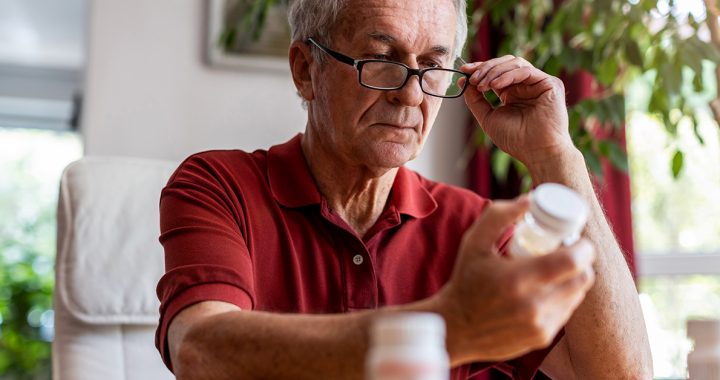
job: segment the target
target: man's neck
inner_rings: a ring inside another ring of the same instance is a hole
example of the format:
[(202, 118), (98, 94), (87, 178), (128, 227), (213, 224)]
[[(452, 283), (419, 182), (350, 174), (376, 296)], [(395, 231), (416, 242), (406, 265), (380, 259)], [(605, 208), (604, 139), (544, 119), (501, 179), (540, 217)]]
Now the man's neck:
[(302, 149), (311, 172), (316, 182), (320, 192), (326, 200), (330, 208), (339, 216), (355, 231), (358, 236), (363, 237), (379, 218), (385, 208), (398, 168), (380, 170), (351, 164), (344, 162), (343, 158), (333, 154), (306, 134), (302, 140)]

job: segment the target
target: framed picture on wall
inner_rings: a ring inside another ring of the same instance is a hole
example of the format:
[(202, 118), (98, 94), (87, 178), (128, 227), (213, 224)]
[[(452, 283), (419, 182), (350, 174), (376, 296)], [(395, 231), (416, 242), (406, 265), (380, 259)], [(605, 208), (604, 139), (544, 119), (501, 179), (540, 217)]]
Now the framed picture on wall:
[(287, 0), (206, 0), (207, 27), (206, 32), (206, 60), (211, 66), (230, 68), (246, 68), (279, 71), (289, 71), (288, 58), (288, 50), (290, 39), (290, 31), (287, 19)]

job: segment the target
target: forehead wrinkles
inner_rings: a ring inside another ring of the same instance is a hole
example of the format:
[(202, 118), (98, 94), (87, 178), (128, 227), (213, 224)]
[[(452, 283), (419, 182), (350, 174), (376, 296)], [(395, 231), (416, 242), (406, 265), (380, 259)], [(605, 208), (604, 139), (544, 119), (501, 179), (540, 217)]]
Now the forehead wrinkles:
[(433, 40), (437, 42), (447, 44), (449, 48), (454, 41), (454, 33), (457, 15), (452, 0), (423, 0), (419, 1), (393, 0), (351, 0), (341, 14), (336, 25), (334, 32), (348, 42), (353, 42), (357, 37), (365, 38), (370, 31), (378, 31), (390, 34), (401, 42), (413, 45), (420, 38)]

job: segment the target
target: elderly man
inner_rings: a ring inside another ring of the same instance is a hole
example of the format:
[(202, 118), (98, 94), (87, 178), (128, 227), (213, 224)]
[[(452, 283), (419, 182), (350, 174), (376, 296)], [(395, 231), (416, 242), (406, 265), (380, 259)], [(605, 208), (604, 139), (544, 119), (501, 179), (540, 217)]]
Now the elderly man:
[[(292, 39), (289, 56), (293, 81), (309, 112), (305, 133), (263, 152), (211, 151), (189, 157), (171, 178), (161, 198), (161, 240), (166, 252), (166, 272), (157, 289), (162, 302), (157, 344), (167, 365), (182, 379), (362, 379), (369, 327), (377, 316), (398, 311), (432, 311), (446, 319), (453, 379), (465, 379), (492, 367), (515, 378), (530, 379), (539, 371), (556, 379), (650, 379), (651, 359), (637, 295), (626, 265), (595, 196), (583, 158), (570, 139), (562, 83), (519, 58), (510, 56), (462, 65), (459, 73), (450, 72), (467, 35), (464, 0), (295, 0), (290, 12)], [(427, 180), (402, 166), (421, 152), (444, 97), (462, 95), (471, 112), (496, 145), (527, 165), (535, 183), (559, 182), (578, 190), (591, 205), (591, 218), (581, 242), (539, 258), (507, 259), (502, 254), (511, 226), (529, 207), (525, 198), (492, 204), (471, 192)], [(502, 99), (502, 106), (493, 109), (482, 93), (492, 90)], [(458, 76), (457, 87), (447, 88)]]

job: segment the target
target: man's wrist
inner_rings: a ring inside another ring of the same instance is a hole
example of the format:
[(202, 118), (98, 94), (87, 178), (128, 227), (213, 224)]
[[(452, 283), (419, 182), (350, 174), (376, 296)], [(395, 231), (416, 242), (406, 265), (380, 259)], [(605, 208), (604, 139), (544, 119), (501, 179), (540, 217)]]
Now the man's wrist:
[(578, 175), (584, 176), (588, 175), (586, 164), (582, 154), (575, 146), (570, 146), (528, 161), (525, 164), (535, 184), (548, 182), (567, 183), (569, 181), (573, 181), (578, 178)]
[(383, 313), (412, 312), (431, 312), (439, 315), (445, 320), (446, 326), (446, 346), (450, 359), (451, 365), (455, 366), (468, 361), (473, 354), (471, 349), (472, 345), (467, 341), (465, 331), (467, 331), (465, 320), (463, 313), (462, 306), (449, 296), (446, 286), (437, 293), (429, 297), (409, 304), (389, 306), (384, 307), (380, 312), (375, 314), (376, 317)]
[(433, 296), (423, 301), (429, 310), (442, 316), (446, 323), (446, 346), (452, 367), (468, 362), (473, 355), (472, 346), (466, 339), (467, 324), (466, 319), (463, 313), (462, 306), (449, 297), (445, 287), (442, 290)]

